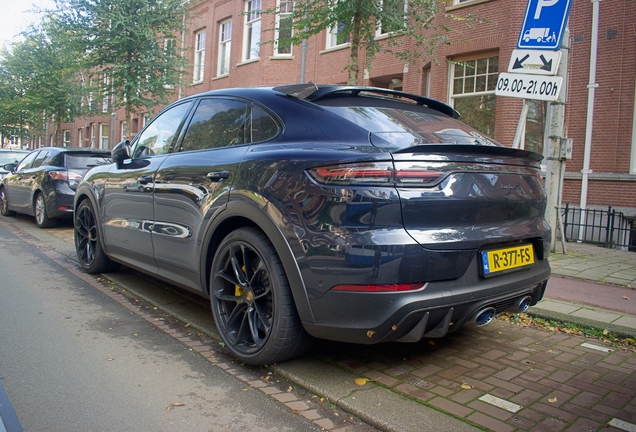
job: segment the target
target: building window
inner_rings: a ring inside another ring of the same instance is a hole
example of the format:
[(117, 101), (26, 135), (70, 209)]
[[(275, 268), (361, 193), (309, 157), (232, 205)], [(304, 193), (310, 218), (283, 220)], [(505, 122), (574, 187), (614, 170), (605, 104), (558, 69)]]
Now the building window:
[(462, 121), (490, 137), (494, 136), (495, 130), (496, 98), (494, 94), (498, 76), (499, 56), (486, 57), (452, 61), (450, 66), (451, 70), (450, 102), (453, 107), (462, 114)]
[(246, 4), (243, 56), (243, 61), (258, 59), (260, 55), (261, 16), (261, 0), (248, 0)]
[(71, 131), (69, 130), (63, 130), (63, 146), (66, 147), (70, 146), (71, 144)]
[(292, 55), (292, 47), (291, 43), (288, 39), (292, 37), (293, 31), (293, 23), (292, 16), (294, 4), (293, 0), (277, 0), (277, 7), (279, 11), (277, 17), (275, 55)]
[(92, 148), (96, 148), (96, 128), (94, 123), (91, 123), (90, 129), (91, 131), (91, 140), (90, 147)]
[[(636, 174), (636, 109), (634, 109), (634, 114), (632, 126), (632, 138), (631, 155), (630, 174)], [(634, 103), (633, 107), (636, 107), (636, 93), (635, 91)]]
[(405, 24), (407, 2), (404, 0), (381, 0), (382, 8), (390, 17), (386, 17), (378, 22), (376, 33), (376, 37), (384, 35), (403, 29)]
[(123, 121), (121, 123), (121, 137), (122, 141), (127, 139), (128, 137), (128, 129), (127, 122)]
[(220, 76), (229, 74), (230, 70), (231, 39), (232, 27), (232, 21), (227, 21), (220, 24), (219, 49), (218, 62), (218, 66), (217, 75)]
[(425, 67), (424, 67), (422, 76), (423, 80), (422, 87), (422, 95), (426, 97), (431, 97), (431, 66), (430, 64)]
[(201, 31), (195, 34), (195, 46), (194, 61), (193, 82), (198, 83), (202, 82), (204, 77), (205, 51), (206, 37), (206, 31)]
[(109, 124), (105, 123), (101, 123), (100, 126), (100, 148), (103, 149), (108, 149), (109, 147), (109, 140), (108, 142), (109, 136)]
[(103, 92), (102, 107), (102, 111), (103, 113), (107, 113), (109, 108), (109, 80), (108, 78), (105, 74), (103, 77)]
[(346, 21), (340, 21), (337, 26), (330, 28), (327, 33), (327, 37), (326, 48), (332, 48), (347, 44), (350, 42), (350, 32), (349, 23)]
[(78, 147), (83, 147), (83, 128), (80, 128), (77, 130), (78, 134)]
[(529, 106), (528, 114), (526, 120), (524, 138), (524, 143), (522, 148), (543, 154), (544, 150), (544, 141), (546, 117), (547, 102), (534, 100), (526, 100), (526, 102)]

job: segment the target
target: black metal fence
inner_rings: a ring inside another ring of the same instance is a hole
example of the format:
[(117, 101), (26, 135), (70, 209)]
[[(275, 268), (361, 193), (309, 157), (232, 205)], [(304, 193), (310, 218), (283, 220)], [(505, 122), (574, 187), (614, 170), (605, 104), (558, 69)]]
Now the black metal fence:
[(563, 234), (567, 241), (578, 241), (596, 244), (609, 248), (619, 248), (631, 251), (636, 252), (636, 217), (625, 216), (622, 212), (618, 212), (610, 207), (606, 210), (586, 209), (582, 211), (578, 208), (566, 204), (564, 208), (561, 208), (561, 220), (563, 224)]

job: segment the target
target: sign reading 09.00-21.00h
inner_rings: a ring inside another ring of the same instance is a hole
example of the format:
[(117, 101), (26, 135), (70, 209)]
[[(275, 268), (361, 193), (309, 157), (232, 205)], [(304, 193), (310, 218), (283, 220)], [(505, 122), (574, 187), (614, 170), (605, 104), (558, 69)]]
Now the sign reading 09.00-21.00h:
[(496, 96), (505, 96), (536, 100), (553, 101), (557, 100), (561, 89), (563, 78), (555, 76), (561, 57), (560, 48), (567, 23), (571, 6), (571, 0), (529, 0), (522, 26), (520, 32), (517, 47), (513, 52), (510, 61), (508, 72), (500, 74), (495, 92)]

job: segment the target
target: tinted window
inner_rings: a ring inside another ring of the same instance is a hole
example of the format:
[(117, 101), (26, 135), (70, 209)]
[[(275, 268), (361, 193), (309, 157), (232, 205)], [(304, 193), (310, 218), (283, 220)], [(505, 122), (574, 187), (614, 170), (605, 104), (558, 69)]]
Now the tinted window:
[(31, 153), (18, 165), (16, 171), (20, 171), (29, 168), (39, 152), (36, 151)]
[(255, 105), (252, 110), (252, 115), (251, 142), (258, 142), (267, 140), (273, 138), (278, 132), (278, 125), (267, 113)]
[(66, 154), (66, 167), (70, 170), (85, 170), (88, 168), (100, 165), (103, 165), (111, 163), (111, 161), (106, 155), (94, 154)]
[(147, 155), (163, 154), (168, 153), (173, 145), (180, 125), (184, 117), (190, 108), (191, 102), (187, 102), (173, 107), (157, 116), (143, 131), (136, 142), (133, 154), (136, 157)]
[(31, 168), (35, 168), (41, 166), (44, 160), (48, 157), (49, 153), (49, 151), (41, 151), (36, 158), (31, 166)]
[(245, 144), (245, 124), (247, 109), (247, 104), (237, 101), (217, 99), (203, 99), (197, 108), (182, 144), (181, 151), (199, 150), (241, 144)]
[[(416, 109), (401, 109), (386, 107), (355, 106), (353, 107), (324, 107), (330, 110), (371, 132), (394, 145), (405, 148), (417, 144), (462, 144), (499, 146), (500, 144), (474, 130), (474, 129), (450, 117), (429, 109), (424, 108), (420, 111)], [(375, 140), (373, 144), (379, 144)]]

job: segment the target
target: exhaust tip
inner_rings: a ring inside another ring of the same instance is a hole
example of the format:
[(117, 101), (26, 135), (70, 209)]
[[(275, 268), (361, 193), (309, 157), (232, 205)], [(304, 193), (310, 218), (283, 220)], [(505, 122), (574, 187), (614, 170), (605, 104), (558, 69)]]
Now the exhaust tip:
[(496, 312), (495, 308), (491, 307), (487, 307), (479, 311), (475, 315), (474, 322), (475, 326), (480, 327), (484, 326), (490, 323), (494, 317)]
[(528, 296), (524, 297), (518, 301), (517, 312), (520, 313), (525, 312), (530, 306), (532, 301), (532, 297)]

